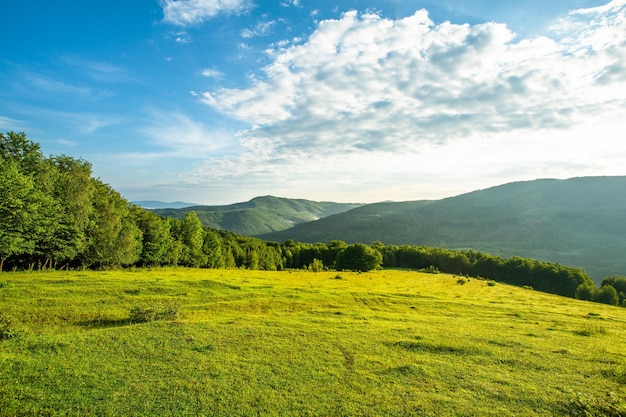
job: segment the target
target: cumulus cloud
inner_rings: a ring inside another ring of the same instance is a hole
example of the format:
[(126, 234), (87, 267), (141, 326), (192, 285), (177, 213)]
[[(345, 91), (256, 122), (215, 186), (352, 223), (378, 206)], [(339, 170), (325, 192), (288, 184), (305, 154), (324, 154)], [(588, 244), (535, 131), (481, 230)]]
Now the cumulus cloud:
[(235, 14), (240, 13), (250, 7), (249, 0), (163, 0), (161, 3), (164, 15), (164, 22), (181, 26), (197, 25), (220, 14)]
[[(249, 87), (238, 89), (223, 88), (202, 94), (204, 102), (219, 111), (254, 126), (246, 133), (247, 139), (277, 151), (309, 148), (313, 151), (335, 151), (416, 149), (424, 142), (444, 143), (451, 139), (501, 132), (565, 128), (592, 116), (605, 117), (623, 112), (626, 104), (626, 84), (624, 76), (626, 25), (624, 0), (615, 0), (605, 7), (574, 12), (560, 24), (562, 31), (560, 39), (547, 38), (519, 39), (504, 24), (488, 23), (474, 25), (434, 24), (424, 9), (409, 17), (393, 20), (370, 13), (346, 12), (340, 19), (322, 21), (305, 43), (284, 48), (277, 47), (268, 51), (271, 61)], [(589, 24), (582, 26), (575, 23), (584, 17)]]

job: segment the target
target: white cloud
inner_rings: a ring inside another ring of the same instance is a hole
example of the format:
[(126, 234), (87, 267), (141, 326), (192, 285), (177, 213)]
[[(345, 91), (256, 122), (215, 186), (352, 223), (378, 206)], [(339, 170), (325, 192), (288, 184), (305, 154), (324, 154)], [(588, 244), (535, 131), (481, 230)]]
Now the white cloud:
[(206, 158), (219, 151), (232, 147), (232, 134), (209, 128), (202, 124), (191, 119), (187, 116), (179, 112), (168, 112), (156, 110), (150, 110), (150, 121), (145, 127), (141, 129), (141, 133), (151, 142), (167, 149), (164, 154), (155, 153), (152, 157), (171, 157), (194, 158)]
[(132, 76), (123, 68), (105, 62), (88, 60), (77, 56), (67, 56), (62, 60), (73, 70), (80, 73), (84, 73), (93, 80), (99, 82), (137, 82), (136, 78)]
[(27, 130), (24, 122), (8, 117), (0, 115), (0, 133), (4, 133), (6, 131), (23, 131)]
[[(626, 82), (626, 0), (616, 0), (603, 7), (574, 11), (558, 24), (559, 36), (519, 39), (504, 24), (488, 23), (475, 25), (435, 24), (424, 9), (409, 17), (393, 20), (371, 13), (346, 12), (340, 19), (322, 21), (304, 44), (277, 44), (267, 53), (271, 61), (247, 88), (224, 88), (202, 93), (202, 100), (212, 108), (251, 125), (240, 135), (244, 152), (239, 156), (213, 159), (196, 172), (198, 178), (240, 173), (242, 180), (256, 190), (266, 177), (279, 176), (285, 189), (307, 180), (313, 171), (321, 187), (348, 177), (346, 188), (352, 191), (379, 181), (381, 189), (402, 178), (428, 178), (439, 185), (441, 178), (463, 180), (465, 170), (482, 178), (510, 178), (524, 174), (534, 176), (563, 176), (597, 172), (602, 169), (597, 159), (590, 162), (589, 157), (608, 158), (614, 151), (626, 158), (626, 149), (618, 148), (616, 135), (625, 130)], [(510, 166), (526, 166), (513, 174)], [(599, 140), (593, 131), (607, 134)]]
[[(622, 67), (626, 26), (623, 14), (605, 18), (591, 33), (588, 29), (577, 38), (567, 37), (562, 43), (546, 38), (517, 40), (504, 24), (488, 23), (472, 26), (447, 23), (435, 25), (424, 10), (415, 15), (394, 21), (371, 14), (345, 13), (341, 19), (323, 21), (305, 44), (271, 51), (272, 63), (264, 68), (265, 76), (244, 89), (222, 89), (204, 94), (206, 103), (218, 110), (255, 126), (247, 135), (263, 139), (280, 148), (309, 144), (320, 149), (389, 148), (417, 146), (426, 140), (440, 142), (478, 132), (549, 129), (575, 124), (593, 114), (617, 113), (623, 110), (626, 98)], [(580, 52), (587, 42), (597, 46), (595, 38), (609, 27), (612, 43), (590, 53)]]
[(267, 36), (270, 32), (271, 28), (276, 24), (276, 21), (264, 21), (266, 22), (261, 22), (256, 25), (251, 29), (247, 28), (241, 31), (241, 36), (244, 38), (249, 38), (263, 36)]
[(195, 25), (200, 24), (207, 20), (215, 17), (220, 14), (235, 14), (240, 13), (247, 9), (250, 5), (249, 0), (163, 0), (161, 3), (164, 15), (164, 22), (181, 26)]
[(213, 78), (217, 79), (222, 78), (224, 74), (221, 72), (213, 68), (206, 68), (201, 72), (202, 76), (209, 78)]

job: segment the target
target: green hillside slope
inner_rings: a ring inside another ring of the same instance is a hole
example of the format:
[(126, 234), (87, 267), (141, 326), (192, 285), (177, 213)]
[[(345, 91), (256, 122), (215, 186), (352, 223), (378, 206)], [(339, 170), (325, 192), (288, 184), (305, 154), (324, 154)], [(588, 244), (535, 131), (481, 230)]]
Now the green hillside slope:
[(164, 216), (182, 219), (188, 211), (195, 211), (203, 225), (211, 228), (227, 230), (235, 233), (249, 236), (283, 230), (304, 222), (308, 222), (331, 215), (341, 213), (360, 206), (362, 204), (349, 204), (329, 202), (318, 202), (301, 199), (291, 199), (268, 196), (255, 198), (247, 202), (223, 206), (196, 206), (177, 209), (157, 209), (152, 211)]
[(625, 317), (622, 309), (476, 279), (461, 279), (457, 276), (392, 270), (367, 272), (250, 271), (235, 269), (152, 268), (135, 270), (23, 272), (0, 275), (0, 417), (31, 416), (330, 416), (438, 416), (533, 417), (626, 416)]
[(612, 274), (626, 275), (626, 177), (585, 177), (566, 180), (550, 179), (512, 183), (441, 200), (374, 204), (358, 208), (345, 213), (297, 226), (281, 232), (260, 236), (268, 240), (283, 241), (289, 239), (308, 242), (325, 242), (336, 239), (351, 243), (380, 241), (386, 244), (424, 245), (458, 249), (473, 249), (504, 256), (520, 256), (582, 267), (597, 280)]

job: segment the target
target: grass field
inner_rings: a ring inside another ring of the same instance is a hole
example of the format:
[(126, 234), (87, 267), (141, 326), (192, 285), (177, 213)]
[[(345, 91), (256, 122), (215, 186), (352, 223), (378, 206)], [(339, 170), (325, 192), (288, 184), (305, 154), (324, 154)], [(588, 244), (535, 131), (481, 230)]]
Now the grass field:
[(273, 416), (626, 416), (626, 309), (574, 300), (481, 280), (406, 271), (379, 271), (361, 274), (344, 272), (273, 272), (238, 270), (155, 269), (134, 271), (18, 273), (0, 273), (0, 415), (117, 416)]

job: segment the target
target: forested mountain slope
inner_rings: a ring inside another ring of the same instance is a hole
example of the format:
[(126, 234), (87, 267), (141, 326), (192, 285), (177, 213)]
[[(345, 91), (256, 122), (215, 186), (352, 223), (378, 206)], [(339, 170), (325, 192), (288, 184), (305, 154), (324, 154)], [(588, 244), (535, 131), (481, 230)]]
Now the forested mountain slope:
[(583, 177), (566, 180), (547, 179), (507, 184), (436, 201), (424, 201), (372, 204), (313, 222), (301, 224), (281, 232), (262, 235), (264, 239), (279, 241), (290, 239), (309, 242), (325, 242), (336, 239), (349, 243), (381, 241), (386, 244), (400, 244), (421, 245), (460, 249), (473, 249), (504, 256), (520, 256), (560, 263), (565, 265), (582, 267), (597, 280), (609, 275), (626, 273), (626, 177)]
[(203, 225), (211, 228), (227, 230), (235, 233), (249, 236), (283, 230), (304, 222), (308, 222), (350, 210), (362, 204), (319, 202), (301, 199), (292, 199), (269, 196), (255, 198), (247, 202), (221, 206), (196, 206), (177, 209), (156, 209), (155, 212), (163, 216), (183, 219), (186, 213), (194, 210)]

